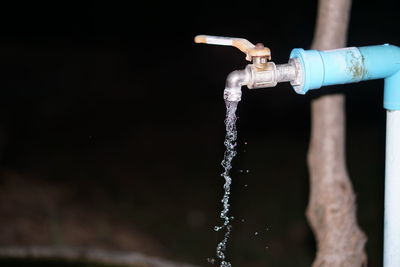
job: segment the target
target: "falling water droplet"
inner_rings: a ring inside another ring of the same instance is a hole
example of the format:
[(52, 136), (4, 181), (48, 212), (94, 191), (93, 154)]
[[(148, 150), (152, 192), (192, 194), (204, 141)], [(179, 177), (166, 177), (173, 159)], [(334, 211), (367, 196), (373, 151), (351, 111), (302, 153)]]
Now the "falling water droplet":
[(249, 185), (245, 184), (244, 187), (247, 187)]
[(245, 219), (241, 219), (241, 222), (245, 222)]
[(212, 263), (210, 264), (214, 264), (215, 263), (215, 259), (213, 258), (207, 258), (207, 262)]
[(226, 101), (226, 120), (225, 118), (226, 134), (224, 144), (226, 148), (223, 159), (221, 163), (225, 171), (221, 175), (225, 178), (224, 191), (224, 195), (222, 199), (223, 208), (220, 214), (220, 218), (224, 221), (223, 222), (222, 226), (217, 226), (213, 229), (217, 231), (225, 228), (224, 238), (217, 244), (216, 253), (217, 257), (221, 260), (220, 267), (231, 267), (231, 265), (226, 259), (225, 252), (227, 243), (232, 227), (230, 223), (233, 218), (228, 216), (230, 204), (229, 205), (230, 188), (232, 180), (230, 176), (230, 171), (232, 168), (232, 159), (237, 155), (236, 148), (236, 141), (237, 137), (236, 122), (237, 118), (235, 113), (237, 108), (238, 102), (234, 102)]
[(253, 233), (256, 235), (258, 235), (258, 232)]

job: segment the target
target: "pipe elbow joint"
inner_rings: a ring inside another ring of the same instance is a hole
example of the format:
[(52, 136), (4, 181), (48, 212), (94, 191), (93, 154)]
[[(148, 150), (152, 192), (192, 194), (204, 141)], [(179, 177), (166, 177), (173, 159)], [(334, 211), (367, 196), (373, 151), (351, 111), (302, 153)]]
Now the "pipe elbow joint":
[(400, 92), (399, 88), (400, 84), (400, 70), (397, 71), (397, 72), (390, 76), (384, 79), (384, 108), (388, 110), (400, 110)]

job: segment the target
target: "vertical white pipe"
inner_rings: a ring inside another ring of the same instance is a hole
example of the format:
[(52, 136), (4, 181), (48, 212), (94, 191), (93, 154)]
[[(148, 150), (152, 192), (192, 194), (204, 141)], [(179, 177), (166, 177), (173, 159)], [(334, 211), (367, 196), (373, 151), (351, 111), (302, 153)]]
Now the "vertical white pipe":
[(385, 200), (384, 223), (384, 267), (400, 267), (400, 110), (388, 110), (387, 113), (386, 138), (386, 149), (385, 172)]

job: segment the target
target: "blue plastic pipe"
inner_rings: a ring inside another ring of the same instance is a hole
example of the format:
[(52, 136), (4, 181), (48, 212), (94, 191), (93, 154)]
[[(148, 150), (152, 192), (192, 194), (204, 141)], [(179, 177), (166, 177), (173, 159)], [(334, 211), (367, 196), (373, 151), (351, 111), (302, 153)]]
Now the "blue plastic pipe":
[(305, 94), (308, 90), (317, 89), (323, 86), (352, 83), (368, 80), (379, 79), (385, 79), (384, 100), (384, 108), (391, 110), (400, 110), (400, 48), (392, 45), (385, 44), (383, 45), (360, 47), (354, 47), (325, 51), (293, 49), (289, 58), (298, 58), (301, 64), (303, 72), (303, 81), (301, 85), (293, 87), (298, 94)]
[(384, 267), (400, 267), (400, 48), (392, 45), (385, 44), (383, 45), (360, 47), (354, 47), (325, 51), (293, 49), (289, 58), (297, 58), (300, 63), (302, 77), (299, 85), (293, 85), (295, 91), (300, 94), (304, 94), (308, 91), (330, 85), (353, 83), (361, 81), (377, 79), (384, 79), (384, 107), (387, 111), (386, 148), (385, 171), (385, 201), (384, 224)]

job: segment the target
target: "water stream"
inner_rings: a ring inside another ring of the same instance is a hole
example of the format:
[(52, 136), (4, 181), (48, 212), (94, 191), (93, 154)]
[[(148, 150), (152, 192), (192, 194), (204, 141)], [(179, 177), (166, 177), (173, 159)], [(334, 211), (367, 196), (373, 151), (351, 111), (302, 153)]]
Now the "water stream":
[(216, 231), (225, 230), (224, 237), (221, 242), (217, 243), (216, 254), (221, 262), (219, 267), (229, 267), (232, 265), (228, 260), (227, 262), (225, 253), (227, 244), (232, 228), (231, 222), (233, 219), (233, 217), (229, 216), (229, 211), (230, 205), (229, 201), (230, 195), (230, 188), (232, 180), (230, 176), (230, 171), (232, 168), (232, 159), (237, 155), (236, 148), (237, 131), (236, 128), (236, 111), (238, 102), (225, 101), (226, 105), (226, 115), (225, 122), (226, 132), (224, 144), (226, 148), (224, 155), (223, 161), (221, 163), (225, 171), (220, 175), (225, 178), (224, 190), (224, 194), (222, 200), (223, 208), (220, 214), (220, 217), (224, 223), (220, 226), (215, 226), (214, 230)]

